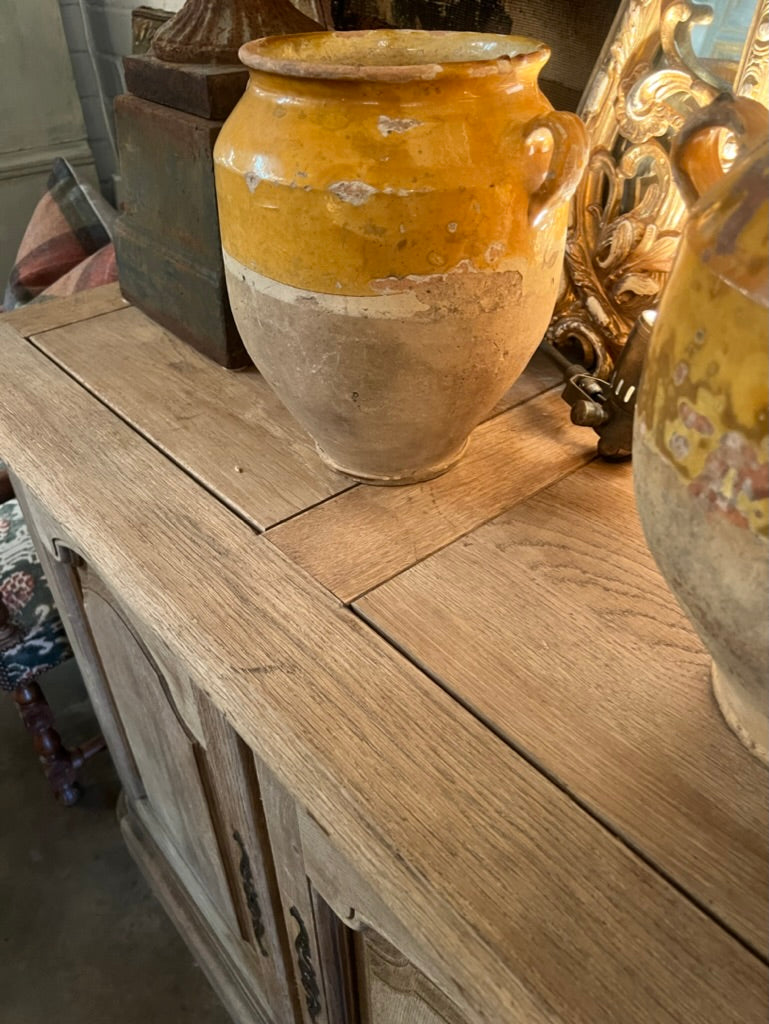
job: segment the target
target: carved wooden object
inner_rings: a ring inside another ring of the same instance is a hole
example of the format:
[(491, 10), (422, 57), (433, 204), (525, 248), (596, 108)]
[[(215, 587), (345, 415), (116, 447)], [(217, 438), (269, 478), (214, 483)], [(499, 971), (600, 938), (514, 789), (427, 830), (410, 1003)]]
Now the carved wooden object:
[(173, 16), (173, 12), (163, 10), (147, 6), (139, 6), (131, 11), (132, 39), (132, 54), (139, 55), (147, 52), (157, 31)]
[(321, 26), (301, 12), (288, 0), (187, 0), (183, 7), (154, 34), (149, 53), (161, 60), (176, 63), (213, 64), (238, 64), (238, 49), (244, 43), (262, 36), (317, 31)]
[(736, 79), (736, 94), (761, 102), (765, 107), (769, 107), (769, 75), (766, 70), (769, 63), (769, 0), (758, 0)]
[(23, 724), (32, 735), (34, 746), (47, 778), (57, 800), (68, 807), (79, 799), (80, 789), (77, 780), (77, 772), (89, 758), (104, 750), (106, 745), (102, 738), (98, 737), (85, 743), (80, 747), (69, 749), (65, 747), (56, 728), (53, 714), (38, 684), (33, 682), (15, 688), (14, 696)]
[(691, 111), (710, 102), (721, 90), (735, 88), (743, 95), (765, 96), (767, 77), (767, 2), (759, 0), (750, 38), (746, 39), (742, 69), (734, 68), (731, 82), (719, 76), (723, 70), (696, 56), (690, 37), (693, 26), (709, 22), (712, 9), (688, 0), (624, 0), (614, 36), (607, 43), (578, 108), (591, 136), (592, 152), (588, 167), (572, 203), (572, 219), (567, 241), (563, 290), (546, 338), (602, 375), (608, 374), (639, 314), (655, 306), (676, 252), (685, 209), (672, 177), (669, 159), (669, 142)]

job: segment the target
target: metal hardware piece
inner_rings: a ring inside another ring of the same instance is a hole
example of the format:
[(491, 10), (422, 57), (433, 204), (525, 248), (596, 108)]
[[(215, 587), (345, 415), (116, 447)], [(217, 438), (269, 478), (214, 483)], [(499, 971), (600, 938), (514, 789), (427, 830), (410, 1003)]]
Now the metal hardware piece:
[(313, 1021), (318, 1017), (321, 1011), (320, 990), (314, 968), (312, 964), (309, 937), (307, 930), (299, 911), (296, 906), (292, 906), (289, 911), (290, 915), (298, 922), (299, 930), (294, 944), (296, 952), (301, 981), (304, 989), (308, 1014)]
[(609, 381), (590, 375), (583, 366), (572, 363), (548, 342), (543, 342), (541, 348), (561, 369), (567, 382), (561, 397), (571, 406), (571, 421), (577, 425), (593, 428), (598, 435), (598, 454), (605, 459), (618, 461), (629, 458), (632, 453), (633, 422), (638, 388), (645, 354), (656, 317), (656, 311), (647, 310), (640, 315), (630, 333)]
[(269, 953), (264, 943), (264, 937), (266, 933), (262, 911), (254, 881), (249, 857), (243, 839), (236, 829), (232, 834), (234, 840), (240, 848), (241, 854), (239, 869), (243, 889), (251, 919), (255, 940), (262, 956), (267, 957)]

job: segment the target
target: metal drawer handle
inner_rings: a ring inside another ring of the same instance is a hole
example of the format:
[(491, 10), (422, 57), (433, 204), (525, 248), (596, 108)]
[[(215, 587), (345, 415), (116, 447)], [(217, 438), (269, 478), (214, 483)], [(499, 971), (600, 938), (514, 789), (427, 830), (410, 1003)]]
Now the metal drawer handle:
[(236, 829), (232, 834), (234, 840), (240, 848), (241, 854), (239, 868), (243, 890), (250, 915), (254, 936), (260, 952), (265, 957), (270, 956), (264, 942), (266, 931), (261, 907), (253, 878), (250, 860), (243, 839)]
[(320, 991), (316, 975), (312, 964), (309, 937), (301, 916), (296, 906), (292, 906), (289, 911), (290, 915), (298, 922), (299, 930), (294, 944), (296, 951), (301, 981), (304, 989), (308, 1014), (313, 1021), (321, 1013)]

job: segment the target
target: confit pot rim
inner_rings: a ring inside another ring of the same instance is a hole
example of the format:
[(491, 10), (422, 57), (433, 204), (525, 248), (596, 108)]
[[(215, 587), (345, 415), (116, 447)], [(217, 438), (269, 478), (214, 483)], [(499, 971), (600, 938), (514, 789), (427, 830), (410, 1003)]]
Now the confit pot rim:
[[(439, 30), (394, 29), (313, 32), (263, 37), (243, 44), (238, 53), (240, 61), (251, 70), (287, 77), (322, 80), (352, 80), (362, 82), (403, 82), (434, 79), (439, 76), (474, 77), (516, 74), (528, 69), (538, 72), (550, 58), (551, 50), (547, 44), (528, 36)], [(429, 37), (432, 41), (443, 37), (456, 42), (497, 41), (500, 49), (509, 48), (515, 52), (469, 59), (438, 61), (434, 59), (412, 64), (375, 64), (346, 62), (334, 63), (294, 56), (271, 56), (270, 52), (308, 41), (314, 45), (323, 39), (339, 38), (370, 41), (394, 37), (407, 38)]]

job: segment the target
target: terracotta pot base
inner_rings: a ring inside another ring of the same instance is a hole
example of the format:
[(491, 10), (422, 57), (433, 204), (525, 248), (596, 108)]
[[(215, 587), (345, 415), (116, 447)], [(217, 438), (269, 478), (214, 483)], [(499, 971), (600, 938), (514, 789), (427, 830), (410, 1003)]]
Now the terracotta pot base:
[(447, 472), (459, 462), (463, 456), (469, 443), (468, 438), (450, 457), (436, 464), (409, 473), (390, 476), (367, 474), (339, 464), (332, 459), (316, 444), (317, 453), (329, 467), (360, 482), (377, 486), (401, 486), (429, 481), (438, 477)]
[(738, 681), (733, 680), (728, 673), (713, 662), (711, 670), (712, 689), (719, 708), (726, 722), (745, 747), (765, 765), (769, 766), (769, 720), (767, 709), (745, 700), (742, 695), (742, 689)]

